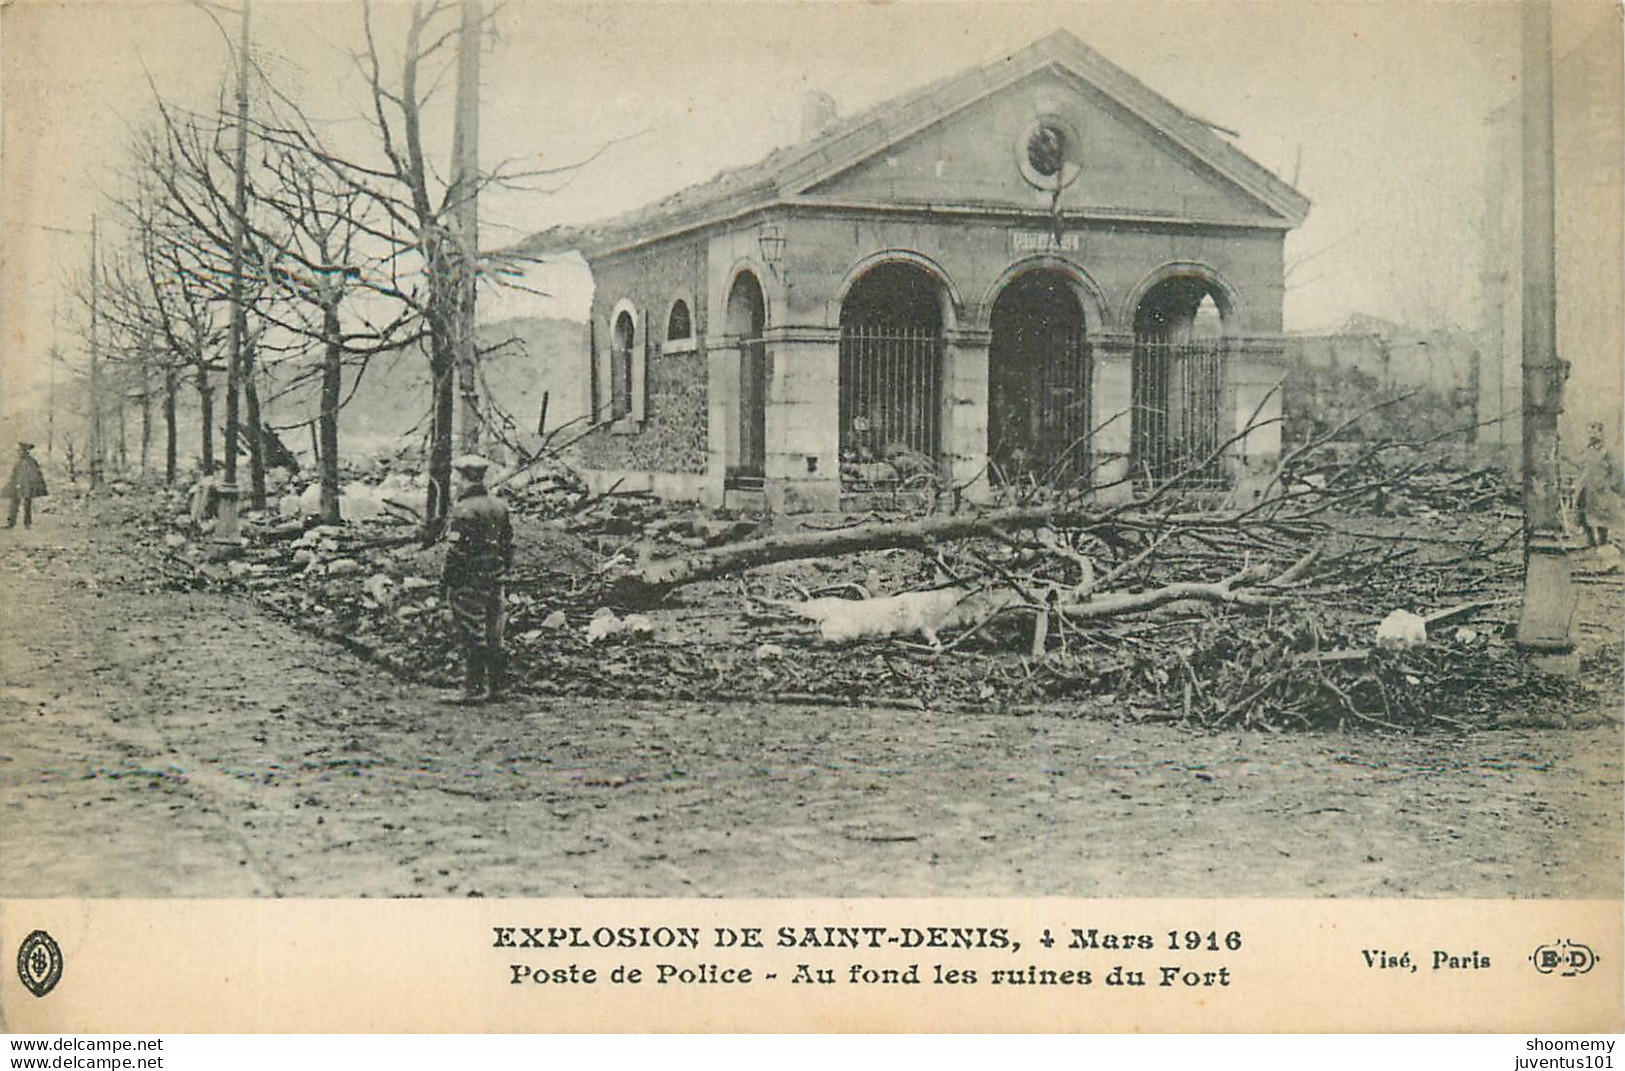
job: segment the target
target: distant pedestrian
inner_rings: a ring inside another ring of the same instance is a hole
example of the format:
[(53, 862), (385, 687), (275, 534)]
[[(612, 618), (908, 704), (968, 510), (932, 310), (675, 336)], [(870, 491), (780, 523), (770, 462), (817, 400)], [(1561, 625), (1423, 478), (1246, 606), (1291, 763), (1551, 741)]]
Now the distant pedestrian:
[(514, 558), (511, 523), (506, 505), (487, 491), (484, 478), (490, 462), (481, 457), (466, 454), (453, 463), (464, 485), (448, 519), (448, 546), (443, 573), (443, 584), (464, 659), (465, 684), (458, 702), (470, 704), (499, 697), (506, 683), (506, 656), (503, 645), (505, 622), (505, 578)]
[(1625, 529), (1625, 497), (1622, 493), (1620, 471), (1606, 448), (1603, 423), (1592, 423), (1589, 438), (1581, 462), (1579, 509), (1582, 524), (1586, 532), (1588, 545), (1605, 547), (1610, 541), (1611, 533)]
[(21, 441), (18, 445), (18, 456), (4, 490), (9, 500), (7, 528), (15, 528), (20, 507), (25, 527), (32, 528), (32, 503), (35, 498), (46, 496), (48, 492), (40, 465), (31, 453), (34, 444)]

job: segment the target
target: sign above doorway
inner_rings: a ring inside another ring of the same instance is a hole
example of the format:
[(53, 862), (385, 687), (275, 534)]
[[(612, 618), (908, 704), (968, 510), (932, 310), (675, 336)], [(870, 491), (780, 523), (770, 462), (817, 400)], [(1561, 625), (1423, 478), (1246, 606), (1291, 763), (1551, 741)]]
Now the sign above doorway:
[(1045, 231), (1011, 231), (1011, 248), (1014, 253), (1049, 252), (1053, 251), (1076, 252), (1081, 248), (1081, 236), (1076, 233), (1066, 233), (1059, 235)]

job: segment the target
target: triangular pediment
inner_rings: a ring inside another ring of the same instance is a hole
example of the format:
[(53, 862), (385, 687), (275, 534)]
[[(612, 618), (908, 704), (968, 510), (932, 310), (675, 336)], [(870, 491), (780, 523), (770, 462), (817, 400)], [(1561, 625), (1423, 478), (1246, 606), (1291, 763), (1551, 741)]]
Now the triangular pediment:
[(1062, 211), (1113, 217), (1184, 220), (1281, 226), (1297, 222), (1289, 205), (1274, 204), (1198, 152), (1073, 72), (1056, 63), (974, 100), (888, 143), (877, 144), (852, 163), (839, 162), (826, 173), (803, 177), (797, 192), (805, 200), (868, 205), (957, 206), (1049, 211), (1055, 203), (1054, 179), (1034, 171), (1026, 149), (1037, 125), (1055, 124), (1065, 133), (1064, 176), (1058, 206)]
[[(1016, 53), (940, 81), (846, 119), (811, 141), (776, 151), (758, 163), (729, 171), (644, 208), (583, 228), (563, 228), (533, 236), (520, 246), (527, 251), (620, 248), (732, 219), (780, 204), (855, 206), (860, 208), (1060, 212), (1082, 218), (1184, 222), (1286, 229), (1302, 223), (1310, 204), (1303, 195), (1235, 147), (1212, 127), (1184, 112), (1065, 31), (1057, 31)], [(1067, 132), (1066, 181), (1058, 197), (1022, 171), (1021, 158), (1031, 126), (1044, 115), (1059, 119)]]

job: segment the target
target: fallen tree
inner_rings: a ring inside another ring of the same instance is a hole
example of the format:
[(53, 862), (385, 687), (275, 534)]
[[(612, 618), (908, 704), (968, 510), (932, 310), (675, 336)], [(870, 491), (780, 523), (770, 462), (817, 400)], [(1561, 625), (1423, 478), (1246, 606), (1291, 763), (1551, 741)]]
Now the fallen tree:
[[(773, 535), (666, 558), (654, 558), (645, 545), (633, 564), (616, 563), (607, 573), (608, 597), (625, 605), (654, 605), (679, 586), (776, 563), (898, 548), (929, 550), (951, 541), (980, 538), (1008, 541), (1013, 533), (1043, 530), (1085, 532), (1119, 546), (1125, 532), (1150, 543), (1136, 560), (1119, 564), (1106, 578), (1109, 583), (1156, 554), (1156, 547), (1174, 530), (1210, 542), (1239, 536), (1275, 550), (1295, 543), (1294, 556), (1301, 551), (1306, 522), (1336, 503), (1353, 501), (1383, 490), (1405, 472), (1371, 472), (1371, 464), (1392, 442), (1369, 447), (1353, 458), (1316, 469), (1316, 479), (1290, 489), (1272, 481), (1270, 494), (1251, 506), (1224, 512), (1207, 509), (1193, 513), (1178, 513), (1172, 504), (1191, 488), (1188, 482), (1247, 435), (1276, 421), (1260, 419), (1256, 411), (1243, 428), (1180, 472), (1123, 502), (1107, 505), (1099, 496), (1124, 482), (1095, 485), (1087, 490), (998, 508)], [(1359, 419), (1357, 415), (1314, 441), (1301, 445), (1283, 459), (1283, 467), (1329, 442)], [(1040, 538), (1044, 553), (1077, 560), (1062, 542)], [(1363, 415), (1393, 403), (1387, 399), (1368, 408)]]
[[(1094, 710), (1122, 719), (1164, 718), (1208, 726), (1414, 729), (1498, 724), (1505, 717), (1586, 700), (1528, 672), (1505, 630), (1519, 575), (1516, 488), (1447, 459), (1384, 444), (1311, 456), (1300, 451), (1266, 503), (1152, 489), (1116, 502), (1065, 494), (948, 515), (892, 519), (872, 512), (842, 527), (757, 538), (754, 520), (663, 504), (646, 494), (590, 493), (576, 481), (514, 480), (510, 497), (526, 554), (508, 584), (515, 678), (550, 696), (896, 705), (938, 710), (1053, 704), (1058, 712)], [(234, 562), (204, 563), (201, 581), (244, 587), (308, 627), (352, 637), (356, 648), (416, 679), (443, 679), (457, 664), (437, 600), (437, 560), (371, 545), (385, 530), (352, 525), (300, 541), (273, 525)], [(1374, 628), (1397, 609), (1422, 619), (1430, 635), (1415, 647), (1384, 646)], [(195, 562), (203, 555), (172, 529), (173, 509), (157, 517), (160, 544)], [(667, 604), (636, 617), (616, 613), (632, 600)], [(684, 584), (736, 575), (668, 600)]]
[(1049, 613), (1056, 613), (1075, 622), (1129, 615), (1184, 603), (1209, 603), (1257, 609), (1281, 605), (1283, 597), (1244, 589), (1268, 581), (1272, 570), (1259, 564), (1217, 582), (1177, 582), (1146, 590), (1093, 597), (1087, 590), (1045, 584), (1040, 595), (1028, 590), (1039, 585), (1010, 583), (988, 586), (952, 585), (919, 591), (852, 599), (836, 597), (811, 598), (803, 601), (763, 600), (814, 622), (824, 643), (844, 643), (870, 639), (918, 635), (934, 648), (941, 648), (940, 633), (953, 629), (977, 629), (998, 615), (1018, 610), (1034, 615), (1039, 636), (1032, 642), (1036, 653), (1042, 653)]
[(612, 597), (630, 605), (655, 603), (678, 586), (779, 562), (849, 554), (868, 550), (906, 548), (929, 550), (944, 542), (975, 537), (996, 537), (1002, 532), (1061, 527), (1084, 527), (1101, 520), (1101, 513), (1075, 508), (1028, 506), (988, 511), (984, 513), (931, 516), (914, 520), (863, 524), (847, 528), (787, 533), (708, 548), (688, 555), (645, 561), (611, 578)]
[(1261, 565), (1247, 568), (1218, 582), (1176, 582), (1145, 591), (1104, 595), (1085, 601), (1057, 604), (1054, 610), (1071, 620), (1093, 620), (1143, 612), (1181, 602), (1198, 602), (1237, 606), (1256, 609), (1280, 605), (1285, 600), (1280, 596), (1245, 590), (1246, 586), (1260, 584), (1269, 578), (1271, 570)]

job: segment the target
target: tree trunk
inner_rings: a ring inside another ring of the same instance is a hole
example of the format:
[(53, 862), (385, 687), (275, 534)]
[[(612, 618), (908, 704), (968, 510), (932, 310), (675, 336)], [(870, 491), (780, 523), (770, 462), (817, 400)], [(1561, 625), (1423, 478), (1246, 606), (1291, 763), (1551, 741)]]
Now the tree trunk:
[(451, 502), (452, 429), (455, 399), (454, 384), (456, 367), (448, 340), (441, 331), (434, 344), (438, 352), (431, 361), (433, 381), (432, 396), (431, 437), (428, 468), (429, 484), (424, 533), (425, 545), (434, 542), (443, 533)]
[(319, 428), (318, 464), (320, 476), (320, 512), (323, 524), (337, 524), (341, 522), (338, 461), (338, 414), (342, 384), (342, 353), (341, 326), (337, 301), (323, 305), (323, 334), (325, 346), (318, 424)]
[(478, 386), (479, 361), (476, 328), (479, 168), (479, 99), (482, 5), (480, 0), (461, 0), (457, 90), (452, 143), (451, 217), (456, 238), (456, 281), (457, 293), (455, 333), (462, 415), (461, 450), (475, 454), (481, 449), (482, 417)]
[(152, 421), (150, 379), (147, 367), (143, 364), (140, 400), (141, 423), (140, 440), (140, 470), (143, 477), (149, 476)]
[(1236, 589), (1245, 585), (1260, 583), (1268, 578), (1269, 570), (1267, 566), (1257, 565), (1221, 581), (1209, 583), (1195, 582), (1181, 582), (1142, 592), (1104, 594), (1084, 602), (1062, 603), (1054, 608), (1070, 620), (1091, 620), (1142, 612), (1175, 603), (1190, 601), (1235, 605), (1256, 609), (1280, 604), (1280, 597)]
[(201, 434), (202, 471), (205, 476), (213, 475), (215, 468), (213, 429), (213, 387), (208, 383), (207, 372), (204, 366), (200, 363), (196, 374), (197, 390), (199, 395)]
[(176, 419), (177, 392), (178, 388), (176, 371), (171, 367), (165, 367), (165, 379), (163, 412), (165, 423), (165, 481), (167, 485), (174, 485), (177, 473), (178, 451)]
[(127, 430), (127, 399), (124, 388), (121, 382), (116, 395), (118, 435), (118, 468), (121, 475), (127, 474), (128, 469)]
[(914, 521), (878, 523), (828, 531), (797, 532), (711, 548), (688, 555), (649, 562), (616, 580), (616, 597), (628, 602), (650, 602), (681, 585), (776, 562), (851, 553), (865, 550), (904, 547), (925, 548), (942, 541), (978, 536), (994, 536), (997, 532), (1055, 526), (1080, 526), (1098, 519), (1098, 515), (1079, 510), (1050, 507), (1013, 507), (980, 514), (933, 516)]
[(261, 417), (256, 382), (253, 344), (245, 343), (243, 354), (242, 382), (244, 391), (245, 415), (248, 430), (247, 439), (250, 473), (250, 508), (257, 510), (266, 509), (267, 493), (264, 459), (265, 435)]
[(456, 391), (457, 358), (455, 322), (458, 295), (456, 274), (446, 262), (448, 249), (444, 234), (434, 229), (424, 242), (430, 291), (426, 318), (430, 328), (429, 355), (432, 383), (428, 476), (429, 482), (422, 542), (427, 546), (437, 540), (444, 531), (453, 493), (451, 467)]

